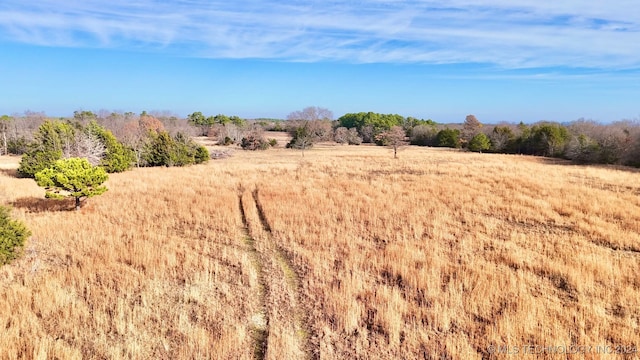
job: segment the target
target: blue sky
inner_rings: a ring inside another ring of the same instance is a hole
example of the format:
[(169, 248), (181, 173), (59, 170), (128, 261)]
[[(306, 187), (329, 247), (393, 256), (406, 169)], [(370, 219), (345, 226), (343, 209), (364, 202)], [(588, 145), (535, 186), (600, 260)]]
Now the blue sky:
[(462, 122), (467, 114), (474, 114), (483, 122), (593, 119), (604, 122), (640, 117), (640, 3), (636, 0), (583, 1), (569, 0), (443, 0), (279, 1), (129, 0), (1, 0), (0, 5), (0, 115), (41, 110), (52, 116), (68, 116), (75, 110), (171, 111), (183, 117), (194, 111), (212, 114), (284, 118), (290, 112), (312, 105), (331, 109), (337, 118), (347, 112), (371, 111), (434, 119), (439, 122)]

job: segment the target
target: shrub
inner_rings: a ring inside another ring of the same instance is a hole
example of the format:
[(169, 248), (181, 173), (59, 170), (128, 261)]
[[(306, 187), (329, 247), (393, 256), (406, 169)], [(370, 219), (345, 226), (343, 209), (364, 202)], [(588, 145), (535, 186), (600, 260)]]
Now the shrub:
[(10, 219), (10, 212), (8, 208), (0, 205), (0, 265), (6, 264), (20, 256), (25, 241), (31, 234), (24, 224), (18, 221)]
[(265, 150), (271, 145), (263, 137), (257, 134), (248, 134), (247, 136), (242, 138), (241, 143), (241, 147), (245, 150)]
[(177, 133), (173, 139), (165, 130), (158, 133), (150, 132), (149, 135), (150, 140), (146, 145), (142, 156), (148, 166), (182, 166), (202, 163), (208, 161), (209, 157), (208, 149), (196, 143), (181, 133)]
[(483, 133), (478, 133), (469, 141), (468, 145), (468, 149), (471, 151), (477, 152), (481, 152), (489, 149), (491, 145), (489, 138)]
[(209, 160), (210, 156), (209, 151), (203, 146), (195, 144), (195, 149), (194, 153), (195, 163), (198, 164), (205, 163)]

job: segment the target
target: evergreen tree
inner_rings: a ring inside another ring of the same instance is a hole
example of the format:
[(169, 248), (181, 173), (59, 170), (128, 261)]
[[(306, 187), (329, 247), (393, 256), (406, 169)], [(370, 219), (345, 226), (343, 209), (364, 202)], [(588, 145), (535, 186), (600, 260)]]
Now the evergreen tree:
[(56, 161), (52, 167), (43, 170), (35, 174), (35, 178), (38, 185), (46, 188), (46, 198), (58, 198), (71, 197), (75, 198), (75, 209), (80, 210), (81, 200), (101, 194), (107, 191), (106, 187), (102, 185), (108, 178), (106, 171), (102, 168), (97, 166), (92, 166), (85, 158), (71, 158)]
[(8, 263), (19, 256), (26, 240), (32, 233), (27, 229), (25, 225), (20, 222), (10, 218), (10, 210), (6, 207), (0, 206), (0, 266)]

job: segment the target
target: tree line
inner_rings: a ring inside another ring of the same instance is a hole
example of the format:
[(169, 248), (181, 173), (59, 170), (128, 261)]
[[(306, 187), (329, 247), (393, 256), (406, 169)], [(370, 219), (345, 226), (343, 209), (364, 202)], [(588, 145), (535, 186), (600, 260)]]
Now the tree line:
[[(2, 141), (2, 153), (23, 154), (18, 171), (22, 177), (34, 177), (36, 173), (52, 166), (57, 160), (72, 158), (85, 158), (91, 165), (103, 168), (107, 173), (122, 172), (132, 167), (153, 166), (182, 166), (201, 163), (209, 160), (209, 154), (206, 148), (193, 141), (190, 134), (182, 131), (173, 124), (173, 134), (166, 128), (164, 123), (153, 116), (144, 112), (138, 116), (128, 113), (122, 115), (121, 121), (117, 121), (114, 116), (100, 120), (94, 113), (85, 111), (76, 111), (73, 118), (63, 119), (55, 119), (41, 118), (37, 127), (33, 130), (36, 122), (30, 117), (20, 118), (2, 117), (2, 127), (0, 127), (0, 137)], [(100, 124), (109, 123), (111, 129)], [(117, 138), (114, 132), (121, 135)]]
[[(87, 125), (92, 121), (110, 131), (133, 157), (132, 166), (182, 165), (200, 162), (205, 154), (190, 142), (192, 136), (205, 136), (219, 145), (236, 145), (247, 150), (264, 150), (277, 145), (277, 140), (268, 137), (269, 131), (287, 131), (292, 139), (285, 147), (303, 151), (322, 141), (333, 141), (340, 144), (356, 145), (369, 143), (398, 148), (406, 143), (414, 145), (457, 148), (480, 152), (524, 154), (564, 158), (581, 163), (595, 163), (640, 166), (640, 126), (637, 122), (626, 121), (604, 124), (582, 119), (567, 123), (543, 122), (532, 124), (483, 124), (473, 115), (467, 116), (462, 124), (439, 124), (432, 120), (371, 112), (347, 113), (334, 120), (332, 112), (326, 108), (311, 106), (298, 111), (293, 111), (284, 120), (272, 119), (247, 120), (235, 115), (206, 115), (201, 112), (193, 112), (183, 119), (169, 113), (119, 113), (76, 111), (73, 118), (60, 121), (75, 122), (95, 129), (94, 125)], [(0, 153), (22, 154), (33, 150), (33, 143), (39, 135), (38, 127), (48, 118), (42, 113), (27, 112), (21, 116), (0, 116)], [(74, 143), (78, 149), (90, 143), (86, 137)], [(113, 141), (102, 136), (102, 142)], [(103, 165), (111, 161), (105, 159)], [(116, 152), (109, 149), (108, 154)]]

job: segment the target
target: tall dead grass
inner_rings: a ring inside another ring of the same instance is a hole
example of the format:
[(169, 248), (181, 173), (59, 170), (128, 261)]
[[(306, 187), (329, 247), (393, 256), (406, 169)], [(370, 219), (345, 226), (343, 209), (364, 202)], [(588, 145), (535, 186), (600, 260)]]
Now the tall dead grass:
[[(325, 147), (306, 152), (304, 159), (295, 151), (237, 152), (231, 158), (189, 168), (141, 169), (110, 176), (108, 193), (89, 200), (83, 211), (50, 211), (38, 198), (44, 193), (31, 181), (0, 174), (0, 200), (14, 204), (14, 215), (24, 221), (34, 233), (21, 260), (0, 269), (0, 328), (1, 358), (253, 358), (252, 316), (260, 312), (261, 290), (256, 265), (246, 241), (238, 203), (238, 184), (258, 189), (258, 199), (271, 232), (271, 242), (293, 266), (299, 287), (288, 287), (300, 301), (306, 324), (322, 358), (489, 358), (488, 346), (639, 345), (640, 319), (640, 173), (627, 169), (576, 166), (529, 157), (462, 153), (422, 148), (407, 148), (395, 161), (387, 148), (363, 147)], [(280, 354), (293, 353), (299, 348), (299, 336), (269, 333)], [(569, 358), (605, 358), (609, 355), (591, 353), (565, 356)], [(278, 318), (283, 329), (295, 328), (285, 317)], [(258, 241), (266, 241), (262, 230), (251, 228)]]

